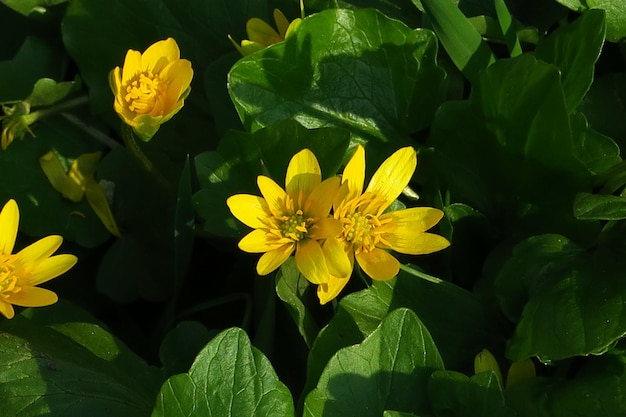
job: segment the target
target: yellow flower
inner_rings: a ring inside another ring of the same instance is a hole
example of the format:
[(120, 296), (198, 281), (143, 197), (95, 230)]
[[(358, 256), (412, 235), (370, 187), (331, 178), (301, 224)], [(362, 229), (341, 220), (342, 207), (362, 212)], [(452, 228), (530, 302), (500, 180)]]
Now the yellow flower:
[(279, 9), (274, 9), (273, 16), (278, 32), (267, 23), (259, 18), (253, 18), (249, 19), (246, 25), (246, 30), (249, 40), (242, 40), (240, 46), (229, 36), (230, 40), (243, 57), (286, 39), (290, 36), (301, 22), (301, 18), (294, 19), (291, 23)]
[(17, 203), (12, 198), (4, 206), (0, 214), (0, 313), (10, 320), (14, 315), (13, 305), (28, 307), (35, 307), (51, 305), (58, 300), (57, 295), (53, 292), (36, 286), (67, 272), (78, 260), (74, 255), (64, 254), (51, 256), (60, 246), (63, 240), (61, 236), (53, 235), (43, 238), (23, 249), (16, 254), (12, 253), (18, 229), (19, 217), (19, 211)]
[(319, 284), (328, 280), (331, 273), (341, 275), (347, 274), (350, 266), (345, 257), (334, 258), (333, 254), (343, 255), (336, 239), (329, 239), (338, 235), (342, 229), (341, 222), (329, 215), (334, 197), (339, 187), (340, 179), (334, 176), (322, 182), (320, 166), (313, 153), (309, 149), (304, 149), (292, 157), (287, 170), (284, 190), (269, 177), (259, 176), (256, 181), (263, 197), (245, 194), (240, 194), (228, 197), (227, 204), (233, 215), (244, 224), (255, 229), (239, 241), (239, 248), (246, 252), (255, 253), (263, 253), (257, 264), (257, 274), (262, 275), (269, 274), (285, 262), (294, 251), (296, 264), (299, 270), (306, 279), (315, 284)]
[(170, 38), (156, 42), (147, 48), (143, 54), (135, 50), (129, 50), (126, 55), (123, 68), (117, 67), (110, 72), (109, 79), (110, 86), (115, 96), (114, 109), (125, 123), (133, 128), (136, 134), (144, 141), (148, 141), (158, 130), (161, 124), (166, 122), (172, 117), (183, 107), (185, 98), (189, 95), (193, 72), (190, 61), (180, 58), (180, 51), (175, 39)]
[[(415, 150), (411, 147), (402, 148), (386, 159), (373, 175), (367, 187), (363, 192), (365, 176), (365, 150), (360, 144), (343, 171), (341, 187), (334, 205), (334, 217), (342, 222), (343, 228), (338, 240), (353, 267), (355, 259), (363, 271), (374, 280), (389, 280), (399, 273), (399, 262), (388, 250), (406, 254), (426, 254), (441, 250), (450, 245), (444, 237), (424, 232), (439, 222), (443, 215), (442, 210), (426, 207), (417, 207), (385, 212), (408, 184), (416, 168), (417, 158)], [(318, 296), (322, 304), (334, 299), (344, 287), (350, 277), (350, 273), (343, 275), (334, 275), (325, 283), (318, 286)]]
[(0, 145), (2, 150), (6, 150), (11, 143), (16, 139), (22, 139), (27, 132), (34, 137), (34, 134), (30, 127), (34, 122), (38, 120), (38, 113), (28, 113), (12, 112), (8, 107), (3, 106), (6, 114), (0, 117), (2, 120), (2, 131), (0, 135)]

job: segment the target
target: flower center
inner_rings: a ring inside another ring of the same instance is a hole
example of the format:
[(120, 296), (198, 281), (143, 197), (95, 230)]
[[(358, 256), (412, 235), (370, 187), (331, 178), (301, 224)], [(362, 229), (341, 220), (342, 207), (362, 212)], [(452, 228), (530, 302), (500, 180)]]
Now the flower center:
[(282, 236), (293, 240), (294, 241), (299, 241), (305, 237), (312, 221), (312, 219), (308, 219), (304, 217), (302, 210), (297, 210), (294, 214), (287, 216), (283, 216), (281, 219), (282, 223), (280, 226), (280, 231)]
[(0, 298), (7, 298), (10, 294), (7, 293), (15, 293), (19, 292), (22, 288), (15, 286), (17, 285), (18, 277), (14, 272), (15, 268), (13, 264), (13, 257), (10, 255), (0, 255)]
[(166, 97), (166, 92), (167, 86), (160, 78), (158, 74), (153, 74), (150, 70), (136, 75), (126, 84), (124, 100), (127, 102), (130, 110), (139, 114), (158, 114), (162, 112), (164, 101)]
[(368, 213), (364, 215), (359, 212), (355, 212), (346, 216), (341, 219), (344, 229), (344, 237), (347, 241), (352, 243), (355, 248), (355, 252), (363, 251), (364, 252), (370, 252), (380, 240), (375, 232), (375, 228), (380, 224), (377, 217)]

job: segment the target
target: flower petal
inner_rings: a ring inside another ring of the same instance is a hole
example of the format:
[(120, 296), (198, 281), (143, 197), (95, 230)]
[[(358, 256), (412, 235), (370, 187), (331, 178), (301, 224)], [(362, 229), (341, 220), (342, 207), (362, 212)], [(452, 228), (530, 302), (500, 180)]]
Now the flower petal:
[(439, 235), (428, 233), (422, 233), (416, 236), (398, 235), (398, 234), (389, 236), (387, 240), (390, 244), (390, 248), (401, 253), (416, 255), (428, 254), (442, 250), (450, 246), (450, 242), (445, 238)]
[(346, 248), (340, 243), (338, 239), (333, 238), (329, 239), (326, 239), (322, 247), (323, 252), (326, 259), (328, 269), (330, 274), (337, 277), (349, 277), (351, 275), (353, 268), (353, 261), (348, 254)]
[(62, 237), (58, 235), (50, 235), (36, 241), (20, 251), (16, 255), (18, 262), (22, 265), (28, 265), (39, 261), (52, 255), (61, 245), (63, 241)]
[(295, 256), (296, 265), (303, 276), (309, 281), (314, 284), (320, 284), (328, 281), (330, 275), (329, 272), (324, 254), (320, 245), (317, 241), (309, 239), (305, 239), (298, 242), (297, 245)]
[(328, 282), (326, 283), (319, 284), (317, 288), (317, 293), (321, 306), (336, 298), (344, 287), (348, 283), (350, 276), (343, 278), (339, 278), (331, 276)]
[(292, 197), (296, 203), (296, 207), (302, 208), (312, 192), (321, 182), (321, 169), (315, 155), (308, 149), (303, 149), (292, 157), (288, 165), (285, 182), (286, 186), (285, 189), (288, 195)]
[(246, 225), (255, 229), (267, 227), (271, 216), (271, 213), (266, 200), (261, 197), (247, 194), (237, 194), (228, 198), (226, 202), (233, 216)]
[[(391, 233), (389, 234), (402, 233), (407, 234), (411, 233), (415, 235), (423, 232), (431, 228), (439, 222), (443, 217), (443, 212), (439, 209), (428, 207), (415, 207), (411, 208), (388, 212), (378, 217), (384, 224), (376, 229), (378, 232)], [(391, 221), (385, 223), (385, 219), (391, 219)]]
[(277, 27), (280, 38), (285, 39), (285, 37), (287, 30), (289, 26), (289, 22), (283, 13), (278, 9), (274, 9), (273, 13), (273, 17)]
[(266, 230), (259, 229), (255, 229), (242, 238), (238, 243), (238, 247), (242, 250), (249, 253), (261, 253), (274, 250), (289, 242), (286, 240), (281, 242), (277, 236), (267, 232)]
[(334, 238), (338, 236), (343, 230), (343, 226), (340, 220), (335, 219), (331, 217), (324, 217), (314, 223), (310, 228), (307, 235), (311, 239), (317, 240), (320, 239), (325, 239)]
[(13, 306), (9, 303), (5, 302), (2, 300), (0, 300), (0, 313), (8, 319), (12, 319), (14, 316), (14, 311)]
[(358, 263), (365, 273), (373, 279), (382, 281), (391, 279), (399, 273), (399, 263), (396, 258), (383, 249), (375, 248), (369, 252), (360, 252), (355, 255)]
[(395, 152), (383, 162), (373, 175), (365, 192), (370, 192), (385, 202), (380, 208), (381, 211), (387, 208), (401, 193), (408, 184), (417, 166), (417, 158), (415, 150), (411, 147), (404, 147)]
[(161, 73), (161, 79), (165, 81), (168, 86), (164, 103), (164, 115), (167, 120), (162, 121), (166, 121), (174, 115), (169, 115), (177, 108), (183, 107), (181, 103), (179, 103), (182, 95), (189, 87), (193, 78), (193, 70), (191, 64), (191, 62), (185, 59), (179, 59), (172, 62), (165, 67)]
[(57, 277), (67, 271), (76, 264), (77, 260), (76, 256), (69, 254), (61, 254), (43, 260), (37, 263), (28, 276), (21, 279), (20, 281), (20, 285), (29, 286), (34, 286), (40, 284)]
[(158, 74), (170, 63), (180, 58), (180, 51), (176, 41), (172, 38), (167, 38), (167, 39), (156, 42), (149, 46), (141, 56), (141, 66), (142, 71), (150, 71), (154, 74)]
[(274, 181), (268, 177), (261, 175), (257, 177), (257, 184), (262, 195), (265, 200), (272, 215), (279, 218), (286, 214), (292, 214), (290, 213), (286, 213), (285, 206), (285, 202), (287, 195), (283, 189)]
[(348, 198), (353, 198), (361, 194), (364, 186), (366, 165), (365, 160), (365, 150), (362, 145), (358, 145), (354, 153), (344, 168), (342, 176), (342, 184), (347, 184), (348, 190)]
[(58, 300), (57, 294), (52, 291), (43, 288), (33, 287), (25, 287), (19, 292), (10, 294), (9, 300), (12, 304), (24, 307), (38, 307), (47, 306), (56, 303)]
[(15, 200), (11, 199), (4, 205), (0, 214), (0, 255), (8, 255), (12, 253), (14, 246), (18, 230), (19, 218), (19, 209)]
[(127, 51), (122, 68), (122, 72), (121, 83), (122, 86), (126, 85), (129, 80), (142, 71), (141, 64), (142, 60), (141, 52), (131, 49)]
[(294, 242), (290, 242), (274, 250), (267, 252), (261, 256), (257, 264), (257, 273), (262, 276), (271, 273), (283, 264), (287, 260), (294, 250), (296, 246)]
[(120, 95), (121, 91), (121, 70), (119, 66), (116, 66), (109, 74), (109, 85), (113, 93), (116, 97), (116, 98)]
[(308, 217), (322, 218), (328, 216), (340, 184), (340, 178), (336, 176), (327, 179), (317, 186), (310, 194), (305, 204), (305, 212)]
[(246, 28), (249, 40), (256, 42), (265, 46), (268, 46), (281, 40), (280, 36), (269, 24), (262, 20), (258, 18), (252, 18), (247, 21)]

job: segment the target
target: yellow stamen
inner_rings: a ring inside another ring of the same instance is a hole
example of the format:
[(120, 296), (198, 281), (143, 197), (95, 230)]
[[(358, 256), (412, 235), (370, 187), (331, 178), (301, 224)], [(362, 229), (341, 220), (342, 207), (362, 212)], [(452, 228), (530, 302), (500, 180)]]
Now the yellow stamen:
[(126, 94), (123, 98), (128, 104), (130, 110), (139, 114), (146, 114), (154, 111), (158, 112), (162, 111), (164, 105), (163, 101), (166, 97), (167, 87), (165, 83), (161, 80), (158, 74), (153, 74), (150, 70), (136, 75), (126, 84), (125, 89)]
[(294, 214), (281, 217), (282, 224), (280, 226), (280, 231), (283, 237), (289, 238), (295, 241), (299, 241), (305, 237), (312, 222), (312, 219), (308, 219), (304, 217), (302, 210), (297, 210)]
[(20, 287), (16, 287), (17, 281), (17, 277), (14, 272), (15, 268), (13, 262), (12, 256), (0, 255), (0, 297), (6, 298), (10, 295), (7, 293), (16, 293), (22, 290)]

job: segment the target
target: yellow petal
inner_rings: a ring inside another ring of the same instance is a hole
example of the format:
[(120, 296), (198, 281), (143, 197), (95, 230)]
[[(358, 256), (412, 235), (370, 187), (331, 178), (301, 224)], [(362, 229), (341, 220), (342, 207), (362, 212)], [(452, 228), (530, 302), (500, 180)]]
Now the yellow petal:
[(285, 182), (286, 186), (285, 191), (293, 198), (296, 203), (296, 207), (303, 207), (305, 202), (311, 193), (321, 182), (321, 169), (315, 155), (308, 149), (303, 149), (292, 157), (288, 165)]
[(38, 240), (17, 253), (16, 256), (20, 265), (27, 265), (35, 263), (52, 255), (61, 245), (63, 241), (62, 237), (58, 235), (51, 235)]
[(246, 225), (255, 229), (267, 227), (269, 218), (272, 216), (266, 200), (261, 197), (247, 194), (237, 194), (228, 198), (226, 202), (233, 216)]
[(341, 232), (343, 228), (341, 221), (330, 217), (324, 217), (315, 222), (311, 227), (308, 232), (308, 237), (315, 240), (320, 239), (325, 239), (334, 238), (338, 236)]
[(385, 235), (385, 239), (390, 243), (390, 248), (401, 253), (416, 255), (428, 254), (442, 250), (450, 246), (450, 242), (445, 238), (439, 235), (428, 233), (422, 233), (417, 235), (409, 234), (403, 234)]
[(240, 53), (244, 56), (246, 56), (263, 49), (265, 48), (265, 46), (258, 42), (246, 40), (242, 40), (240, 49)]
[(336, 298), (348, 282), (350, 277), (343, 278), (339, 278), (331, 276), (328, 282), (320, 284), (317, 288), (317, 293), (321, 306)]
[(12, 319), (14, 316), (14, 310), (11, 304), (8, 303), (1, 300), (0, 301), (0, 313), (8, 319)]
[(141, 52), (131, 49), (127, 51), (122, 69), (121, 85), (126, 85), (129, 80), (142, 71), (141, 65), (142, 61)]
[(349, 277), (351, 275), (353, 268), (353, 260), (351, 260), (344, 247), (339, 241), (338, 239), (332, 238), (330, 239), (326, 239), (322, 247), (323, 252), (325, 257), (330, 274), (337, 277)]
[(62, 194), (66, 198), (74, 202), (79, 202), (84, 197), (84, 191), (81, 185), (69, 177), (55, 152), (53, 151), (49, 151), (39, 159), (40, 166), (48, 180), (54, 189)]
[(305, 204), (305, 212), (308, 217), (322, 218), (328, 216), (340, 184), (340, 177), (332, 177), (327, 179), (312, 190)]
[(283, 264), (287, 260), (294, 250), (297, 244), (290, 242), (274, 250), (264, 253), (259, 260), (257, 264), (257, 273), (262, 276), (271, 273)]
[(383, 249), (375, 248), (371, 251), (366, 253), (362, 252), (355, 254), (356, 260), (365, 273), (373, 279), (382, 281), (390, 279), (397, 275), (399, 271), (399, 263), (397, 259)]
[(11, 254), (13, 250), (18, 229), (19, 219), (19, 209), (15, 200), (11, 199), (4, 205), (0, 214), (0, 255), (7, 255)]
[(267, 46), (277, 42), (281, 40), (280, 36), (269, 24), (262, 20), (258, 18), (252, 18), (247, 21), (246, 28), (249, 40), (256, 42), (265, 46)]
[(249, 253), (262, 253), (277, 249), (278, 247), (282, 246), (287, 242), (282, 242), (275, 236), (262, 229), (255, 229), (242, 238), (238, 243), (238, 247), (242, 250)]
[(300, 24), (302, 20), (301, 18), (295, 18), (289, 25), (283, 37), (285, 39), (289, 38), (295, 31)]
[(107, 199), (103, 189), (93, 178), (93, 175), (88, 181), (85, 187), (85, 194), (88, 202), (100, 220), (110, 233), (117, 237), (121, 237), (121, 234), (111, 210)]
[(165, 103), (164, 101), (165, 117), (167, 119), (162, 122), (167, 121), (173, 115), (169, 115), (177, 108), (183, 107), (181, 101), (184, 101), (183, 97), (184, 93), (188, 94), (188, 90), (190, 86), (193, 76), (193, 70), (191, 66), (191, 62), (185, 59), (180, 59), (169, 64), (164, 70), (162, 74), (162, 79), (164, 79), (168, 85)]
[(276, 24), (277, 30), (278, 28), (278, 33), (282, 39), (285, 39), (285, 37), (287, 30), (289, 26), (289, 22), (283, 13), (278, 9), (274, 9), (273, 14), (274, 20)]
[(309, 239), (305, 239), (298, 242), (297, 245), (295, 257), (296, 265), (303, 276), (309, 281), (314, 284), (320, 284), (328, 281), (330, 275), (329, 272), (324, 254), (320, 245), (317, 241)]
[(373, 175), (365, 192), (371, 192), (378, 197), (382, 199), (384, 203), (379, 210), (385, 210), (401, 193), (408, 184), (417, 166), (417, 158), (415, 150), (411, 147), (405, 147), (398, 150), (383, 162)]
[(119, 66), (116, 66), (109, 74), (109, 85), (114, 95), (117, 96), (120, 94), (121, 90), (121, 71)]
[(363, 190), (365, 178), (365, 171), (366, 167), (365, 162), (365, 151), (362, 145), (358, 145), (354, 153), (344, 168), (342, 176), (342, 184), (347, 184), (348, 192), (348, 198), (352, 198), (361, 194)]
[(52, 291), (46, 289), (35, 287), (23, 287), (20, 292), (10, 294), (9, 300), (12, 304), (24, 307), (38, 307), (47, 306), (56, 303), (58, 300), (57, 294)]
[(67, 271), (76, 264), (77, 260), (76, 256), (68, 254), (61, 254), (43, 260), (37, 263), (34, 269), (31, 271), (29, 276), (24, 278), (20, 282), (21, 284), (27, 286), (34, 286), (40, 284), (57, 277)]
[(158, 74), (170, 63), (180, 58), (180, 51), (176, 41), (172, 38), (167, 38), (167, 39), (156, 42), (147, 48), (141, 57), (142, 71), (150, 71), (154, 74)]
[(378, 218), (383, 222), (387, 219), (391, 219), (391, 221), (377, 228), (377, 231), (392, 234), (399, 233), (416, 235), (429, 229), (438, 223), (443, 217), (443, 212), (439, 209), (427, 207), (414, 207), (385, 213)]
[(286, 214), (292, 214), (290, 213), (285, 213), (285, 202), (287, 195), (283, 189), (274, 181), (270, 178), (262, 175), (257, 177), (257, 184), (261, 193), (267, 204), (271, 213), (276, 217), (281, 217)]

